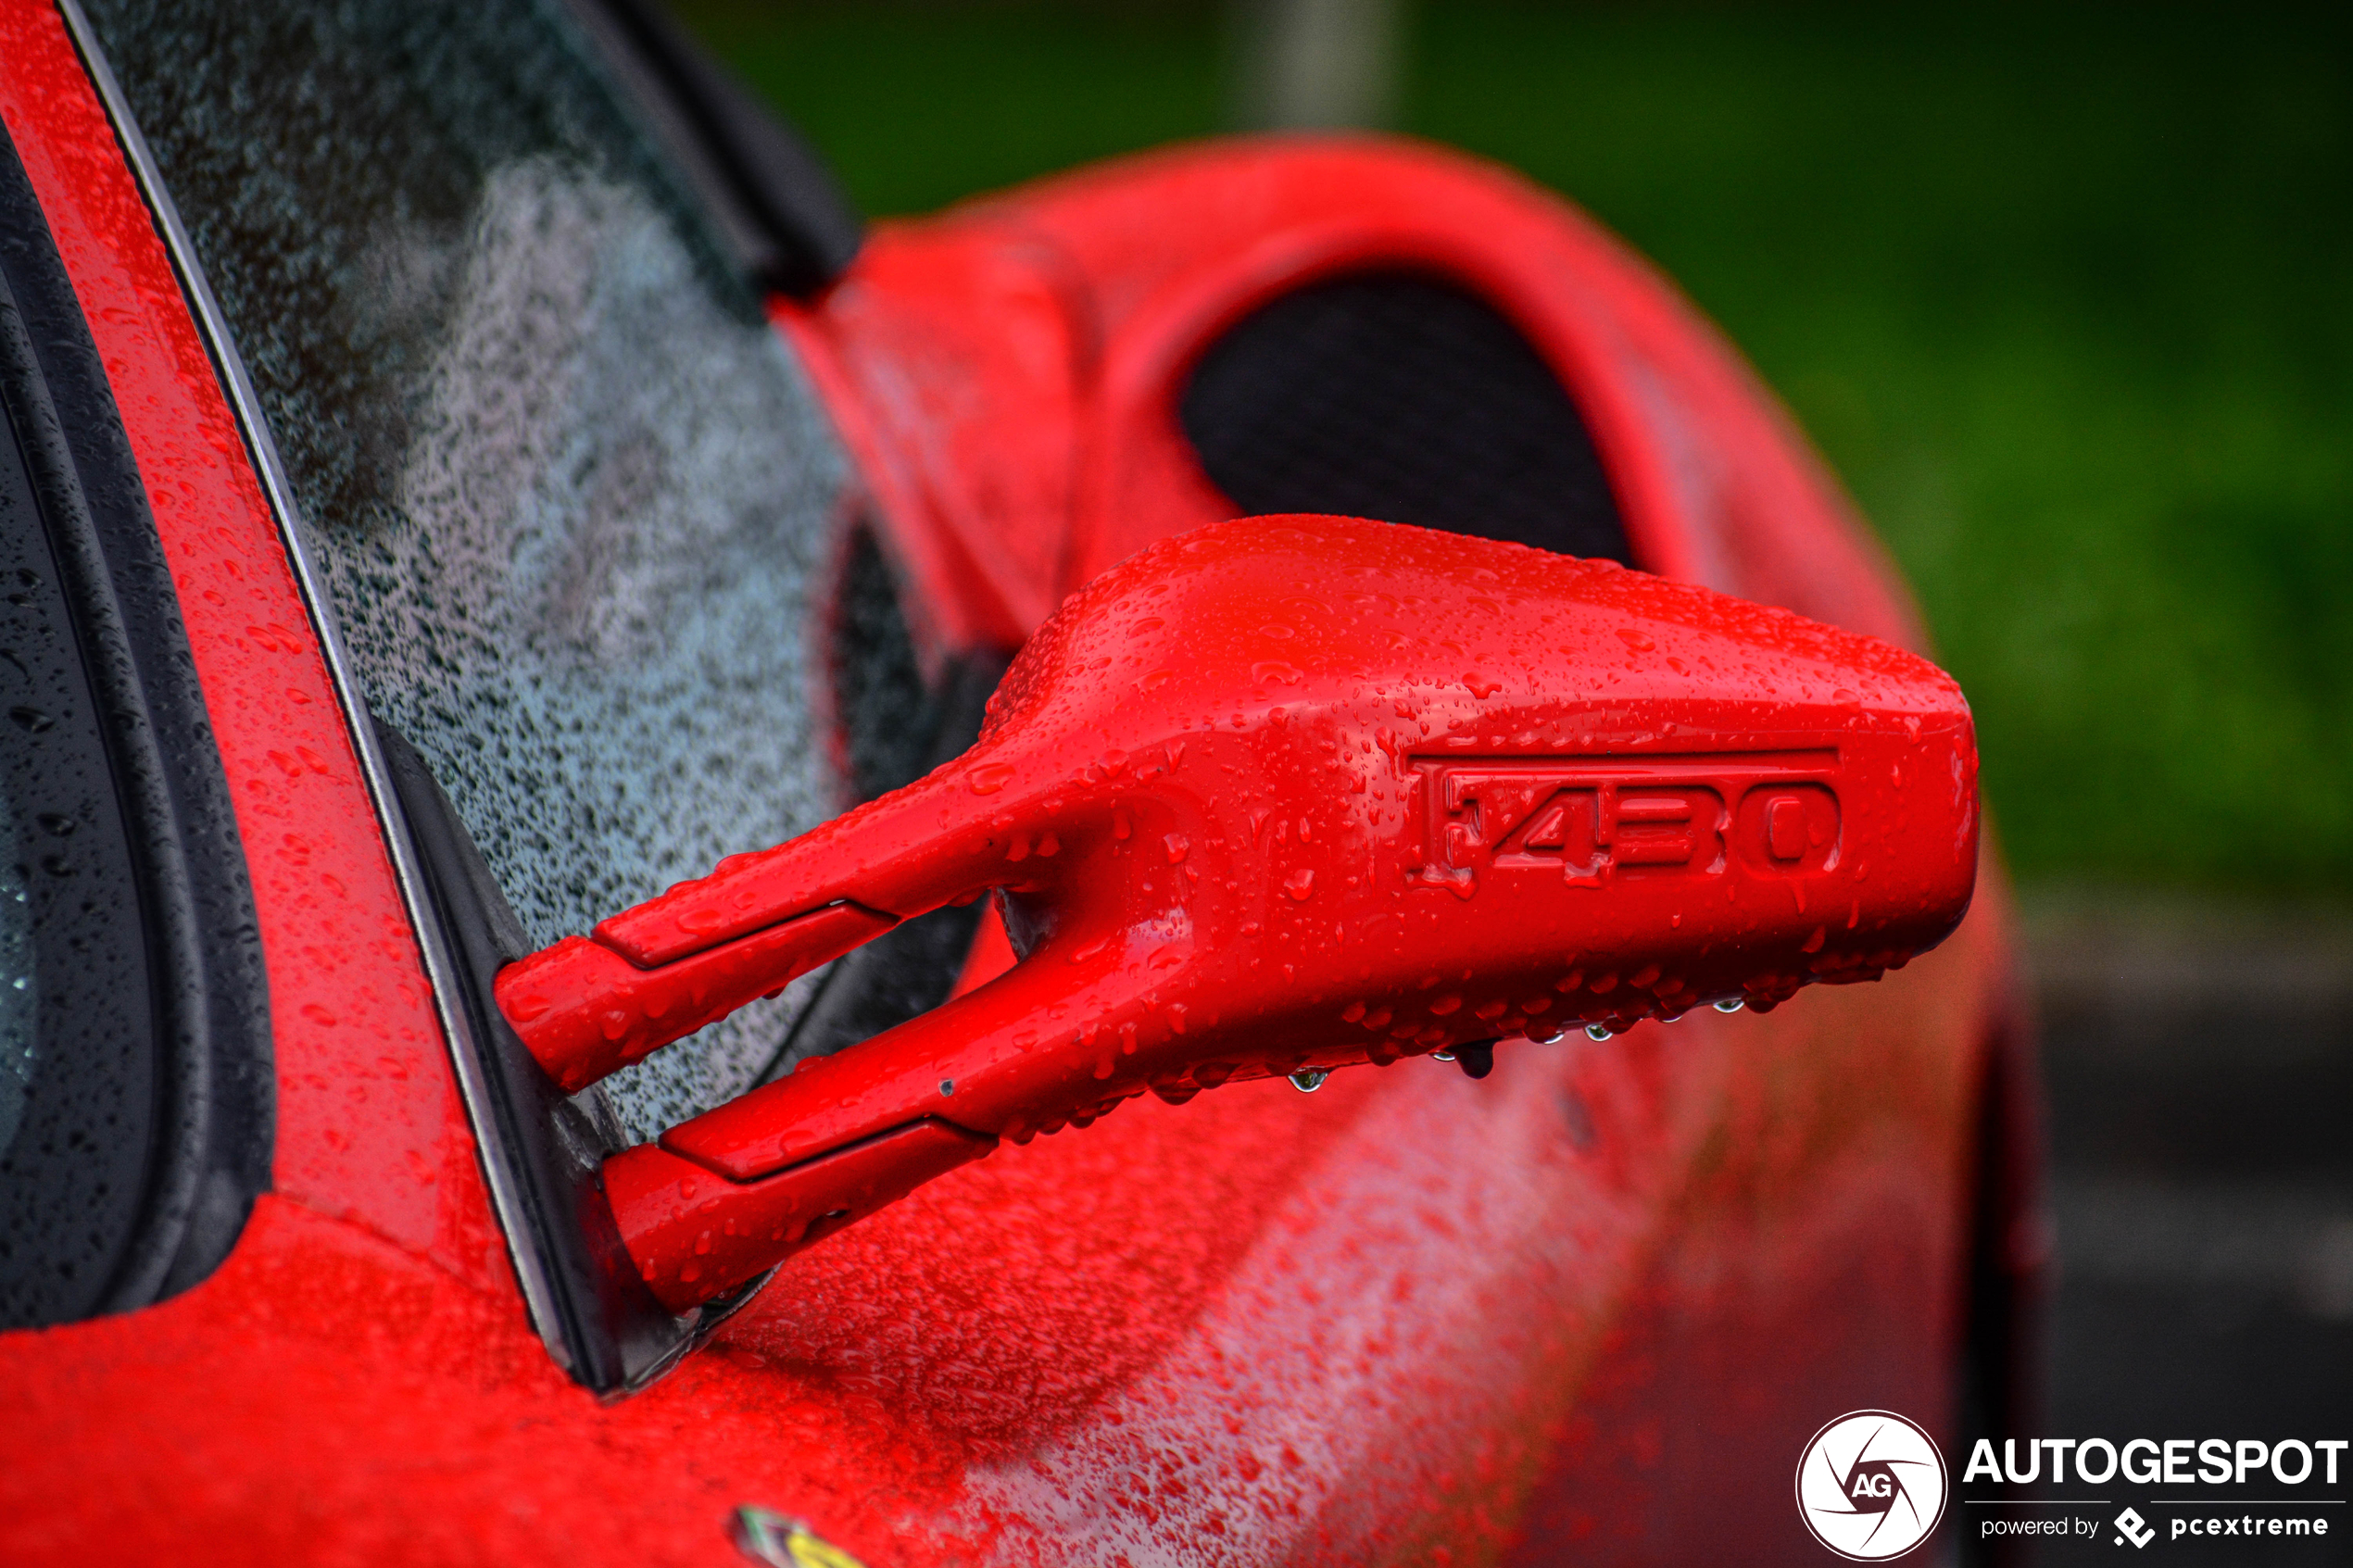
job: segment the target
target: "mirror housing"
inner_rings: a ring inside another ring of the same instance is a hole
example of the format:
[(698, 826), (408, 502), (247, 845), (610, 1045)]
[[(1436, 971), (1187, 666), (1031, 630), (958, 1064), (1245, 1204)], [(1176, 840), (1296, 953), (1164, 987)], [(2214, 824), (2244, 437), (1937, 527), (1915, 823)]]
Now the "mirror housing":
[(1520, 546), (1354, 520), (1296, 516), (1220, 523), (1147, 548), (1072, 596), (1014, 661), (975, 747), (926, 778), (775, 848), (741, 857), (502, 972), (497, 1003), (551, 1077), (575, 1090), (892, 926), (947, 903), (995, 892), (1021, 961), (984, 987), (692, 1120), (607, 1161), (607, 1193), (647, 1283), (676, 1311), (752, 1278), (793, 1250), (993, 1147), (1092, 1121), (1148, 1089), (1173, 1102), (1220, 1084), (1450, 1050), (1476, 1074), (1493, 1040), (1618, 1029), (1710, 1001), (1768, 1009), (1807, 984), (1872, 980), (1949, 935), (1969, 903), (1980, 825), (1972, 723), (1957, 686), (1928, 662), (1883, 643), (1692, 586)]

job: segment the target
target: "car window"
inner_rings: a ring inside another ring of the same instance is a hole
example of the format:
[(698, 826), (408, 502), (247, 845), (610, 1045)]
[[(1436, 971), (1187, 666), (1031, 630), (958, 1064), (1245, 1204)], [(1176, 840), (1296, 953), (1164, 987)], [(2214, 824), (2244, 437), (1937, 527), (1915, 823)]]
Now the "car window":
[[(347, 0), (344, 4), (94, 0), (87, 7), (250, 370), (369, 706), (415, 745), (451, 799), (535, 944), (554, 941), (736, 852), (780, 842), (833, 813), (842, 787), (813, 722), (810, 592), (842, 519), (848, 468), (810, 388), (719, 241), (594, 62), (587, 41), (558, 6), (462, 0)], [(625, 1125), (638, 1138), (742, 1090), (772, 1061), (810, 982), (608, 1082)]]

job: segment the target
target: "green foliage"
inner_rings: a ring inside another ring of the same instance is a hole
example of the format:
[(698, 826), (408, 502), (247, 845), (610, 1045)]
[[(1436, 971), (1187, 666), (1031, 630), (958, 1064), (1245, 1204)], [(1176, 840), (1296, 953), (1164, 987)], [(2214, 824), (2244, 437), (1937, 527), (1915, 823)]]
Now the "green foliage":
[(868, 0), (775, 6), (750, 0), (686, 0), (677, 12), (727, 61), (770, 95), (826, 156), (862, 207), (871, 214), (916, 213), (1089, 159), (1215, 132), (1221, 109), (1219, 39), (1214, 13), (1198, 6), (1047, 4), (912, 4)]
[[(2353, 880), (2353, 55), (2344, 25), (2290, 12), (2176, 13), (2144, 7), (1957, 12), (1905, 7), (1566, 6), (1446, 0), (1417, 16), (1405, 128), (1498, 157), (1574, 197), (1655, 260), (1745, 348), (1819, 443), (1900, 558), (1980, 718), (1988, 789), (2021, 872), (2331, 893)], [(808, 128), (872, 209), (909, 211), (1100, 155), (1214, 130), (1219, 103), (1216, 12), (1203, 7), (1037, 5), (861, 6), (698, 11), (692, 19)]]

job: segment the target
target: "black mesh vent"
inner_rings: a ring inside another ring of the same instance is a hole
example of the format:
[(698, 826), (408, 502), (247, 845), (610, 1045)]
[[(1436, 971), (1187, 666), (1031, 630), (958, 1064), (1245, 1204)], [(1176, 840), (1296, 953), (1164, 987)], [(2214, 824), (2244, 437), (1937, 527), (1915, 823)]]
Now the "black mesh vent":
[(1204, 353), (1179, 401), (1180, 420), (1208, 475), (1243, 514), (1316, 512), (1364, 516), (1631, 563), (1621, 518), (1588, 430), (1557, 379), (1516, 328), (1491, 306), (1454, 284), (1425, 274), (1359, 273), (1312, 284), (1274, 300), (1232, 327)]

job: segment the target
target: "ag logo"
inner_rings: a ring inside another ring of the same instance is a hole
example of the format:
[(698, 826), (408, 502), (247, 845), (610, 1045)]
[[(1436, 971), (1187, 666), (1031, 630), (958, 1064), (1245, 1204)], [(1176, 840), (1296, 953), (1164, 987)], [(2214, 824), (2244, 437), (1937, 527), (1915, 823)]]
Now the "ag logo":
[(1801, 1518), (1817, 1539), (1831, 1551), (1853, 1561), (1874, 1562), (1899, 1557), (1925, 1540), (1940, 1522), (1947, 1501), (1948, 1477), (1941, 1453), (1927, 1433), (1906, 1418), (1883, 1411), (1862, 1411), (1837, 1418), (1817, 1433), (1803, 1452), (1796, 1475), (1796, 1497)]

